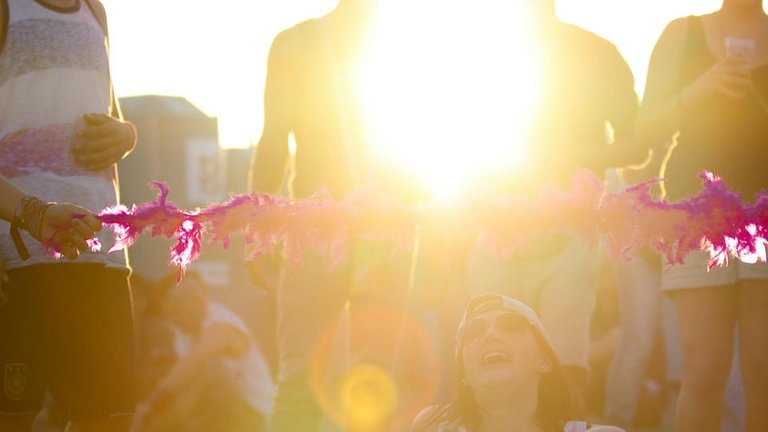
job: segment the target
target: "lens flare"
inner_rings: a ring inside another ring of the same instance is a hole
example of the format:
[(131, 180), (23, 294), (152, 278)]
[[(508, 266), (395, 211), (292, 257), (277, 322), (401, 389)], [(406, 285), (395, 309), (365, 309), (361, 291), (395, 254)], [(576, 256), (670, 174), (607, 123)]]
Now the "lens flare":
[(310, 372), (313, 391), (320, 405), (328, 417), (348, 430), (355, 432), (369, 432), (400, 429), (407, 426), (421, 409), (433, 402), (440, 382), (440, 362), (430, 337), (420, 324), (400, 310), (379, 306), (356, 305), (345, 311), (339, 320), (323, 332), (314, 349)]
[[(369, 125), (373, 150), (383, 171), (394, 170), (408, 188), (423, 188), (427, 197), (442, 201), (452, 201), (463, 195), (477, 178), (489, 171), (508, 171), (526, 163), (528, 123), (536, 110), (540, 83), (537, 39), (531, 36), (529, 26), (518, 9), (521, 5), (483, 0), (471, 4), (390, 0), (382, 4), (369, 49), (361, 59), (354, 80), (364, 116)], [(431, 19), (438, 9), (440, 19)]]
[(396, 407), (398, 399), (398, 389), (391, 374), (381, 366), (370, 363), (364, 363), (352, 367), (342, 378), (339, 385), (340, 393), (338, 397), (341, 403), (343, 411), (349, 427), (356, 431), (365, 431), (374, 430), (390, 418)]

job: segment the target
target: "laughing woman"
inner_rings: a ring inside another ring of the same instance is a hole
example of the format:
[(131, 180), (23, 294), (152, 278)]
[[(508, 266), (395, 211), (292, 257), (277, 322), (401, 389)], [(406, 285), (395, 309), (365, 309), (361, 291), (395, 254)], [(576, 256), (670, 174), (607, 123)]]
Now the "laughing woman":
[[(531, 308), (519, 301), (503, 296), (489, 294), (475, 297), (469, 303), (456, 335), (457, 390), (453, 401), (445, 405), (428, 407), (419, 413), (413, 423), (412, 432), (500, 432), (505, 431), (530, 432), (556, 432), (587, 431), (587, 424), (582, 413), (578, 412), (573, 392), (564, 376), (558, 359), (539, 319)], [(620, 431), (621, 429), (603, 426), (594, 427), (588, 431)]]

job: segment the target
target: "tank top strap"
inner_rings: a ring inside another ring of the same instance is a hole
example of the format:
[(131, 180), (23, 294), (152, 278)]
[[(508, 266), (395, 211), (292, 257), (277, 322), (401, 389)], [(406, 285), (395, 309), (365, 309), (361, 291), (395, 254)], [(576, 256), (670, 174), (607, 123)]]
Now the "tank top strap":
[(681, 61), (680, 75), (678, 81), (681, 88), (693, 80), (697, 78), (716, 61), (715, 55), (711, 52), (707, 43), (701, 16), (691, 15), (687, 17), (688, 30)]

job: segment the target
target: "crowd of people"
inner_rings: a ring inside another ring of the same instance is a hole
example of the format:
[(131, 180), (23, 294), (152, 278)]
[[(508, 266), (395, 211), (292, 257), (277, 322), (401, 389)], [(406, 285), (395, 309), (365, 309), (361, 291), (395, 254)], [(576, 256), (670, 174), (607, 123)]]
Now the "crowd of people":
[[(109, 74), (107, 16), (99, 0), (6, 0), (0, 8), (0, 212), (0, 364), (4, 391), (0, 395), (0, 431), (131, 432), (194, 431), (442, 431), (631, 432), (648, 424), (680, 432), (729, 430), (768, 431), (768, 263), (731, 260), (728, 266), (708, 270), (706, 251), (690, 254), (673, 266), (650, 248), (640, 248), (627, 260), (615, 260), (575, 234), (543, 236), (514, 251), (489, 251), (486, 233), (423, 232), (412, 255), (394, 255), (376, 242), (356, 238), (347, 260), (339, 263), (320, 253), (305, 252), (300, 266), (270, 257), (246, 261), (254, 289), (268, 289), (276, 312), (273, 357), (243, 318), (215, 299), (200, 272), (149, 280), (130, 272), (127, 252), (107, 252), (115, 240), (93, 213), (119, 202), (117, 164), (136, 147), (136, 128), (122, 117)], [(538, 49), (536, 58), (520, 59), (538, 72), (543, 83), (527, 115), (526, 166), (486, 174), (477, 189), (496, 197), (512, 194), (535, 198), (543, 189), (563, 187), (583, 168), (598, 174), (609, 189), (619, 190), (646, 179), (661, 178), (656, 198), (676, 202), (700, 192), (699, 173), (712, 170), (748, 203), (768, 185), (761, 144), (768, 138), (768, 19), (761, 0), (724, 0), (717, 12), (672, 20), (659, 37), (650, 59), (644, 96), (637, 97), (634, 76), (618, 49), (607, 39), (558, 19), (554, 0), (517, 3)], [(249, 190), (304, 199), (323, 189), (336, 199), (372, 184), (409, 203), (426, 197), (417, 180), (385, 163), (371, 148), (371, 134), (354, 77), (358, 57), (369, 54), (379, 0), (341, 0), (329, 14), (300, 23), (277, 34), (269, 54), (264, 96), (264, 129), (253, 153)], [(416, 69), (425, 57), (392, 68)]]

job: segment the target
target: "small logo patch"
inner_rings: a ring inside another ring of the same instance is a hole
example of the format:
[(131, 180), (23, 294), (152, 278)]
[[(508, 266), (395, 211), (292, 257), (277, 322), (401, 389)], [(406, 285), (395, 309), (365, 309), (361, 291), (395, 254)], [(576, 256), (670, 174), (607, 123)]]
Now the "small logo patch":
[(5, 365), (3, 382), (4, 392), (7, 397), (12, 400), (20, 400), (25, 396), (28, 385), (28, 366), (23, 363), (10, 363)]

